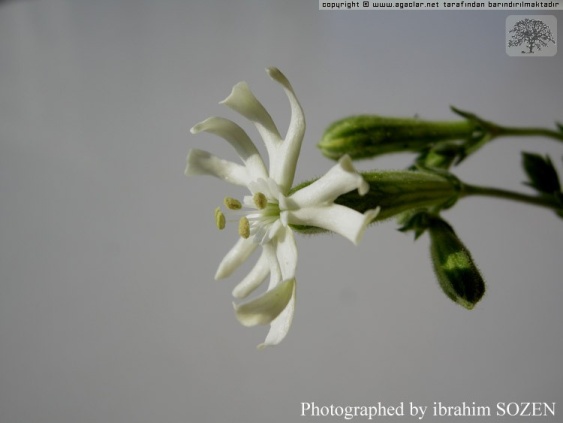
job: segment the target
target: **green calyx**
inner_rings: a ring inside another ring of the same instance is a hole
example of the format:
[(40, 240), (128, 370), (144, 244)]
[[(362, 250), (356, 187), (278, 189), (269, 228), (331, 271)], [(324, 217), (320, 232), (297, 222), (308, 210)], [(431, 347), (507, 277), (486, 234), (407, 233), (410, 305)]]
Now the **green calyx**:
[[(369, 190), (365, 195), (361, 195), (355, 190), (338, 197), (334, 202), (362, 213), (379, 207), (380, 211), (374, 221), (380, 221), (399, 216), (406, 212), (424, 209), (441, 210), (452, 206), (458, 200), (461, 190), (461, 182), (451, 174), (447, 172), (420, 170), (405, 170), (403, 171), (384, 171), (362, 172), (362, 176), (369, 185)], [(315, 227), (291, 225), (298, 232), (310, 234), (324, 232), (324, 230)], [(310, 185), (314, 181), (308, 181), (293, 188), (291, 193)]]
[(376, 171), (362, 173), (364, 180), (370, 184), (369, 191), (363, 197), (354, 191), (341, 196), (334, 202), (354, 209), (362, 213), (375, 207), (382, 208), (375, 220), (385, 220), (399, 215), (405, 212), (423, 208), (442, 209), (450, 207), (457, 201), (460, 190), (460, 182), (452, 175), (446, 173), (442, 174), (425, 171)]

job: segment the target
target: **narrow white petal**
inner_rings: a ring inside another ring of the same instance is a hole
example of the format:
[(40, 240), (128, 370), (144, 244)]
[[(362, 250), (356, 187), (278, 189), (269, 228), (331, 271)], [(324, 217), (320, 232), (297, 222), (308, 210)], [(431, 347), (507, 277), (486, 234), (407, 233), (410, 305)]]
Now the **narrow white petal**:
[(262, 253), (256, 264), (248, 274), (234, 289), (232, 293), (235, 298), (244, 298), (246, 297), (262, 284), (270, 272), (270, 266), (267, 254)]
[(362, 196), (369, 190), (369, 185), (355, 169), (350, 158), (346, 155), (341, 158), (338, 163), (331, 168), (326, 174), (309, 185), (291, 195), (288, 200), (288, 206), (291, 208), (303, 208), (325, 203), (332, 203), (335, 199), (341, 195), (357, 189)]
[(193, 149), (188, 153), (185, 171), (185, 176), (196, 175), (208, 175), (216, 177), (225, 181), (236, 185), (247, 186), (250, 182), (251, 178), (247, 168), (236, 163), (221, 159), (205, 151), (197, 149)]
[(238, 125), (232, 121), (221, 117), (211, 117), (191, 127), (191, 132), (194, 134), (201, 132), (209, 132), (225, 139), (236, 151), (247, 167), (253, 179), (260, 178), (264, 178), (268, 177), (268, 172), (264, 163), (255, 145), (243, 129)]
[(277, 128), (270, 115), (263, 106), (256, 98), (246, 83), (247, 82), (240, 82), (234, 86), (230, 95), (220, 103), (226, 105), (253, 122), (264, 141), (271, 159), (275, 151), (277, 146), (281, 141), (281, 137)]
[(270, 279), (268, 289), (269, 290), (273, 289), (276, 286), (283, 280), (280, 266), (277, 258), (277, 254), (276, 249), (272, 243), (268, 243), (263, 245), (263, 253), (267, 258), (270, 270)]
[(293, 297), (295, 286), (295, 280), (291, 279), (281, 283), (273, 289), (268, 291), (261, 296), (251, 301), (241, 305), (233, 304), (237, 318), (242, 325), (247, 326), (251, 326), (268, 324), (281, 314)]
[(270, 174), (279, 185), (284, 193), (288, 192), (292, 185), (296, 167), (305, 131), (306, 125), (303, 110), (297, 98), (291, 85), (283, 73), (276, 68), (273, 67), (265, 69), (272, 79), (281, 84), (289, 100), (291, 108), (291, 115), (290, 122), (285, 139), (275, 157), (270, 157)]
[(325, 206), (311, 207), (296, 210), (288, 212), (288, 220), (290, 224), (315, 226), (321, 228), (340, 234), (352, 242), (357, 245), (360, 241), (366, 228), (378, 214), (379, 208), (369, 210), (362, 214), (354, 210), (344, 206), (335, 204)]
[(298, 254), (293, 232), (290, 228), (281, 228), (276, 239), (276, 243), (275, 247), (277, 260), (281, 269), (282, 280), (286, 280), (295, 277)]
[(283, 230), (283, 226), (279, 219), (272, 223), (265, 234), (263, 241), (268, 242), (278, 236), (278, 232), (282, 230)]
[(259, 246), (251, 240), (240, 238), (226, 255), (221, 262), (216, 273), (215, 278), (217, 280), (225, 278), (231, 275), (241, 264), (245, 262), (255, 249)]
[(271, 322), (271, 326), (268, 334), (264, 342), (257, 347), (260, 349), (279, 344), (286, 336), (290, 328), (293, 318), (295, 310), (295, 303), (296, 285), (294, 284), (291, 298), (284, 310)]

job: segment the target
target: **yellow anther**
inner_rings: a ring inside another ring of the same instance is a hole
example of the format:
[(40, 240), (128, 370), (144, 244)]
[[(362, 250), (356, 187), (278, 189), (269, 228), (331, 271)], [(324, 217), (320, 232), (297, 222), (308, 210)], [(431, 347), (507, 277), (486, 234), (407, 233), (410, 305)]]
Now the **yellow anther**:
[(242, 208), (242, 206), (241, 202), (236, 199), (229, 197), (225, 197), (224, 202), (224, 204), (228, 209), (233, 210), (238, 210)]
[(245, 217), (241, 217), (239, 221), (239, 223), (238, 232), (241, 237), (245, 239), (249, 238), (250, 234), (250, 227), (248, 219)]
[(258, 209), (262, 209), (266, 208), (268, 202), (266, 197), (263, 193), (259, 192), (258, 192), (254, 194), (253, 199), (254, 203)]
[(225, 228), (226, 222), (225, 217), (224, 215), (219, 207), (218, 206), (215, 210), (215, 221), (217, 228), (221, 230)]

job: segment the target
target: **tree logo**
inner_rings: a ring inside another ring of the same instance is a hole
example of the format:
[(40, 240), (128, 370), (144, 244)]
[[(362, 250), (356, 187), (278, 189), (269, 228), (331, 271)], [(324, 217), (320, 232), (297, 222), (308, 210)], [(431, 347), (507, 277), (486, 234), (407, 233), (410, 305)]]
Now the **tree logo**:
[(525, 18), (525, 19), (518, 21), (508, 33), (514, 33), (508, 43), (508, 47), (525, 45), (528, 51), (522, 51), (523, 55), (527, 53), (532, 54), (534, 53), (534, 47), (541, 51), (542, 47), (547, 47), (548, 46), (547, 42), (555, 43), (552, 33), (548, 25), (541, 21), (542, 20)]
[(557, 24), (556, 17), (551, 15), (543, 16), (532, 16), (510, 15), (506, 21), (506, 36), (507, 40), (506, 47), (507, 54), (511, 56), (555, 56), (557, 49), (556, 41), (557, 35)]

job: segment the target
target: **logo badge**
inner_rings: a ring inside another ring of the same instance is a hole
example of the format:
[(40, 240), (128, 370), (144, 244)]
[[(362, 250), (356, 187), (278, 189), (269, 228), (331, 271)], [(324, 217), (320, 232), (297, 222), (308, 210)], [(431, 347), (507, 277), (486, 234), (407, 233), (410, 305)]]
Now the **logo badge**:
[(557, 52), (557, 20), (555, 16), (551, 15), (509, 15), (506, 20), (506, 52), (509, 56), (532, 57), (539, 57), (554, 56)]

